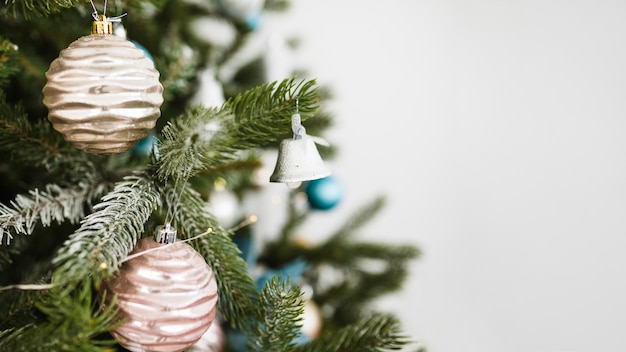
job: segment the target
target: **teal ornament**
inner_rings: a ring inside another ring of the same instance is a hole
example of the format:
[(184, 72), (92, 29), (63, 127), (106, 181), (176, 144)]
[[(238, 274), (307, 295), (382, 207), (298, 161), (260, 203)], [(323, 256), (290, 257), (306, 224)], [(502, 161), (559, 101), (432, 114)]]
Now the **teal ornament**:
[(260, 26), (261, 20), (261, 13), (257, 13), (256, 15), (252, 15), (246, 18), (245, 23), (245, 24), (251, 31), (255, 31)]
[(133, 40), (130, 40), (131, 43), (135, 45), (138, 49), (142, 50), (147, 58), (154, 62), (154, 59), (147, 49), (145, 47)]
[(149, 157), (153, 151), (157, 159), (159, 155), (158, 150), (157, 142), (157, 138), (152, 132), (148, 136), (140, 140), (131, 150), (132, 155), (136, 157)]
[(268, 281), (273, 277), (281, 277), (286, 284), (287, 280), (293, 283), (300, 281), (308, 268), (308, 264), (305, 260), (301, 259), (297, 259), (277, 269), (268, 269), (261, 275), (255, 281), (259, 290), (263, 289)]
[(307, 202), (312, 209), (319, 210), (329, 210), (336, 206), (342, 199), (344, 192), (342, 184), (335, 178), (331, 176), (310, 181), (305, 186), (305, 193), (307, 196)]
[(252, 268), (257, 264), (258, 254), (254, 244), (254, 240), (251, 232), (250, 227), (243, 227), (232, 236), (233, 242), (236, 244), (240, 251), (240, 257), (244, 259), (249, 268)]

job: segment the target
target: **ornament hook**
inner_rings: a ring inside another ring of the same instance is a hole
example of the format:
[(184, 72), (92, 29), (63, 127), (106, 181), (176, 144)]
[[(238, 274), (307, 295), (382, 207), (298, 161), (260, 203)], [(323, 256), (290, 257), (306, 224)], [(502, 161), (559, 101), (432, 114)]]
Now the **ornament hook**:
[(177, 232), (175, 228), (171, 227), (169, 222), (164, 225), (160, 225), (156, 227), (154, 234), (154, 240), (159, 243), (164, 244), (170, 244), (176, 242), (176, 234)]
[(293, 139), (295, 140), (302, 139), (306, 134), (306, 130), (304, 126), (302, 126), (301, 121), (301, 117), (299, 113), (299, 97), (296, 97), (295, 103), (296, 107), (296, 111), (291, 117), (291, 124), (293, 135), (294, 133)]
[(92, 24), (92, 29), (91, 34), (113, 34), (112, 22), (121, 22), (121, 18), (127, 15), (127, 12), (119, 16), (107, 18), (106, 15), (107, 4), (107, 0), (104, 1), (104, 8), (102, 16), (98, 12), (93, 0), (90, 0), (90, 2), (94, 11), (92, 14), (94, 21)]

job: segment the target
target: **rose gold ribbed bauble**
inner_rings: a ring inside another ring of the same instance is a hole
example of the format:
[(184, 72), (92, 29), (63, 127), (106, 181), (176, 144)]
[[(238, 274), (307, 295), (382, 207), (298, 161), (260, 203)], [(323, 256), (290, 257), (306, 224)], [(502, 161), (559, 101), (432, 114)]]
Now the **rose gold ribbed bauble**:
[(211, 326), (215, 318), (218, 297), (216, 281), (210, 268), (202, 257), (190, 246), (185, 243), (160, 244), (151, 238), (144, 238), (138, 242), (131, 255), (155, 248), (160, 247), (126, 261), (116, 275), (101, 286), (106, 292), (106, 306), (116, 294), (115, 304), (125, 322), (111, 333), (123, 347), (134, 352), (144, 351), (165, 352), (182, 351), (197, 342)]
[(47, 82), (43, 89), (43, 102), (49, 110), (48, 118), (55, 129), (78, 148), (93, 154), (112, 154), (126, 151), (147, 135), (148, 131), (153, 128), (160, 114), (160, 107), (163, 102), (163, 88), (159, 81), (159, 73), (150, 59), (130, 41), (111, 34), (91, 34), (80, 38), (61, 51), (59, 57), (52, 62), (46, 74)]
[(187, 350), (187, 352), (222, 352), (226, 343), (226, 338), (225, 333), (218, 321), (215, 321), (208, 330), (197, 343)]

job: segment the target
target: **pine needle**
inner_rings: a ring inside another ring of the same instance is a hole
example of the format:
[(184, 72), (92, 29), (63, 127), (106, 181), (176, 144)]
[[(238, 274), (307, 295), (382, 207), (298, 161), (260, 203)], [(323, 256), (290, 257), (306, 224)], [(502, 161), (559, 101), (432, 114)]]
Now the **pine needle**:
[[(64, 187), (54, 184), (48, 184), (43, 192), (37, 189), (30, 191), (28, 195), (19, 195), (8, 205), (0, 204), (0, 244), (6, 235), (6, 244), (9, 244), (14, 234), (20, 234), (31, 235), (38, 223), (44, 226), (49, 226), (52, 222), (61, 223), (65, 221), (76, 223), (84, 217), (87, 206), (91, 205), (94, 197), (99, 196), (106, 190), (106, 185), (98, 182), (94, 183), (82, 182), (70, 187)], [(82, 175), (89, 181), (89, 175)]]
[[(144, 224), (160, 203), (160, 195), (151, 180), (144, 175), (135, 175), (126, 177), (115, 185), (114, 190), (102, 198), (102, 202), (94, 206), (94, 212), (88, 215), (83, 221), (80, 228), (76, 230), (64, 244), (53, 261), (58, 267), (53, 274), (53, 283), (61, 285), (78, 282), (91, 276), (96, 284), (104, 277), (108, 277), (121, 266), (121, 261), (130, 253), (143, 232)], [(71, 284), (68, 289), (72, 288)]]
[(220, 110), (196, 107), (189, 109), (185, 115), (179, 117), (163, 129), (162, 138), (159, 144), (160, 158), (154, 167), (161, 181), (169, 179), (184, 181), (202, 170), (211, 168), (223, 163), (232, 161), (238, 157), (240, 151), (264, 147), (275, 141), (282, 135), (291, 133), (291, 115), (296, 112), (296, 100), (303, 121), (310, 117), (317, 108), (315, 81), (296, 82), (292, 79), (277, 84), (276, 82), (263, 85), (245, 92), (226, 102)]
[(393, 350), (399, 350), (408, 343), (405, 336), (401, 334), (399, 323), (396, 318), (390, 315), (374, 315), (374, 316), (362, 319), (356, 323), (341, 329), (331, 334), (321, 336), (307, 344), (297, 348), (296, 352), (379, 352)]
[(97, 336), (115, 328), (118, 323), (116, 317), (117, 312), (113, 303), (105, 308), (100, 303), (95, 301), (90, 282), (86, 281), (80, 284), (70, 293), (60, 290), (53, 289), (37, 305), (40, 311), (48, 317), (47, 321), (39, 323), (32, 323), (11, 331), (7, 334), (6, 338), (0, 339), (0, 350), (16, 352), (47, 352), (51, 351), (68, 352), (80, 351), (85, 352), (103, 352), (107, 346), (113, 346), (116, 342), (112, 340), (97, 340)]
[(283, 352), (292, 351), (295, 346), (294, 340), (301, 334), (300, 330), (302, 323), (304, 308), (304, 302), (302, 298), (302, 293), (299, 287), (291, 285), (288, 280), (275, 276), (268, 281), (262, 292), (259, 303), (257, 317), (258, 315), (258, 323), (254, 337), (250, 339), (248, 344), (251, 351), (262, 352)]
[(230, 233), (220, 227), (204, 207), (204, 202), (196, 191), (187, 185), (179, 195), (172, 187), (164, 190), (164, 200), (165, 208), (173, 209), (173, 224), (178, 230), (181, 239), (192, 237), (197, 234), (204, 232), (209, 228), (212, 230), (210, 235), (191, 241), (190, 244), (206, 259), (214, 274), (218, 285), (219, 298), (219, 309), (222, 316), (231, 326), (246, 330), (250, 324), (248, 315), (255, 310), (257, 293), (255, 284), (248, 272), (247, 263), (239, 256), (240, 251), (230, 237)]

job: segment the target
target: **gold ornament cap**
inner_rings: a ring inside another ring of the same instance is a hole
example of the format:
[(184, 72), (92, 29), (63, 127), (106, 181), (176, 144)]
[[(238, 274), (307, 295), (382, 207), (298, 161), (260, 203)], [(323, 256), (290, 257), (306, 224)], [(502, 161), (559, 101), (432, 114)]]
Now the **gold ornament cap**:
[(92, 22), (92, 27), (91, 34), (113, 34), (113, 29), (112, 22), (108, 21), (106, 16), (104, 15), (98, 15), (99, 19)]

